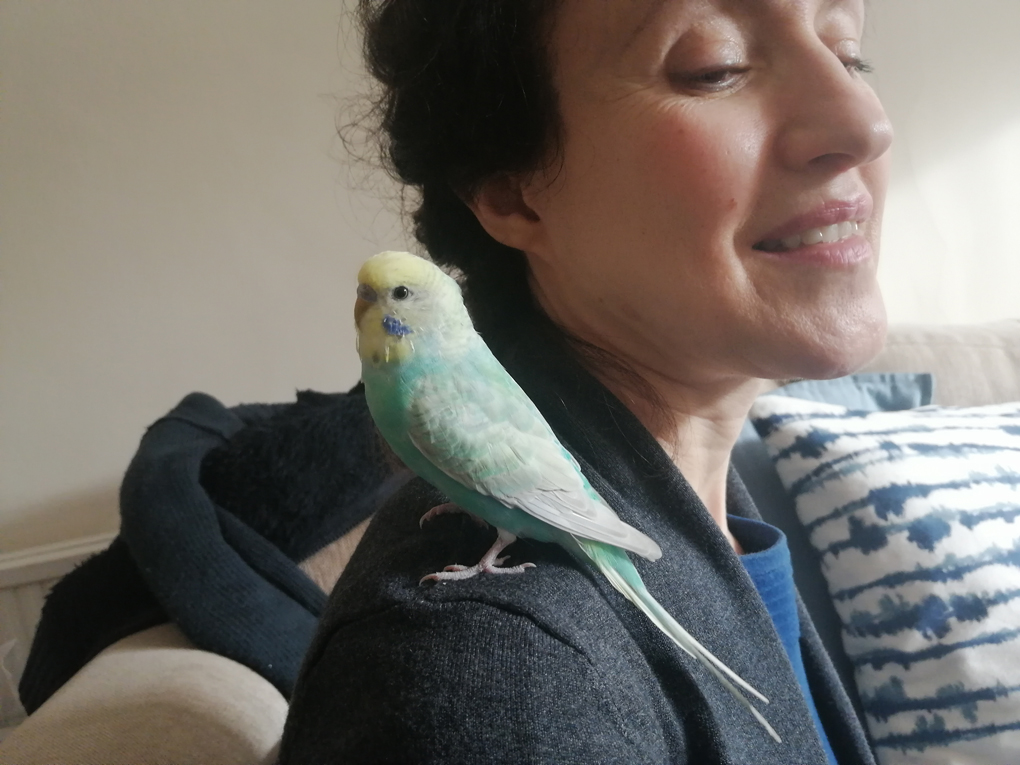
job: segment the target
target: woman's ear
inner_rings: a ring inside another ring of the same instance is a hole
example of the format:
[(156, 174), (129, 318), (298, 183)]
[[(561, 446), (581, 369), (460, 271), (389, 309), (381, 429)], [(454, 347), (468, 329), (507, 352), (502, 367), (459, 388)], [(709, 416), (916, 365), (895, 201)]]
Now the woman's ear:
[(487, 233), (502, 244), (526, 252), (534, 251), (543, 233), (543, 222), (534, 209), (527, 204), (523, 187), (519, 178), (508, 176), (499, 176), (485, 182), (472, 199), (464, 200)]

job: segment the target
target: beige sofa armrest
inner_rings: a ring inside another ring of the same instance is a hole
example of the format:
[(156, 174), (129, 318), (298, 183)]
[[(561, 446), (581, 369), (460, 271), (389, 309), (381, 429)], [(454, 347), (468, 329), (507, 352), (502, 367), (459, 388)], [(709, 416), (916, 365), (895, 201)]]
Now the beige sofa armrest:
[(105, 649), (0, 744), (0, 765), (249, 765), (272, 761), (287, 712), (286, 700), (266, 679), (230, 659), (195, 648), (174, 625), (165, 624), (130, 636)]
[(966, 325), (899, 324), (891, 326), (885, 347), (881, 354), (861, 371), (886, 372), (932, 372), (935, 378), (934, 402), (943, 405), (973, 406), (1020, 401), (1020, 320), (1007, 320), (993, 323)]

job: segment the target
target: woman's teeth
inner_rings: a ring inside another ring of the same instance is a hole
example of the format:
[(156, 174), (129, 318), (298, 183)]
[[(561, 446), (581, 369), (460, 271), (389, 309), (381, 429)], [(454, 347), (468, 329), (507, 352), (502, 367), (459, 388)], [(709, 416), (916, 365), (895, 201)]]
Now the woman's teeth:
[(778, 240), (765, 240), (756, 245), (755, 248), (769, 252), (778, 252), (796, 249), (800, 247), (822, 243), (834, 243), (848, 238), (858, 233), (860, 225), (854, 221), (844, 221), (844, 222), (819, 228), (810, 229), (795, 235)]

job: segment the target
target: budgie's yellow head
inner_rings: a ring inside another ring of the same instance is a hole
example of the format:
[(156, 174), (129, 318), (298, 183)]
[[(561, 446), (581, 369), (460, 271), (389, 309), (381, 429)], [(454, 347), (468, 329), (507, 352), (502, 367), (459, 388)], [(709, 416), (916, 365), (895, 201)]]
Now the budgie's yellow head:
[(386, 251), (369, 258), (359, 270), (357, 296), (354, 313), (358, 336), (358, 350), (363, 361), (377, 363), (401, 362), (414, 352), (415, 342), (422, 338), (439, 333), (445, 339), (454, 340), (466, 330), (473, 333), (473, 328), (464, 305), (459, 284), (431, 262), (406, 252)]

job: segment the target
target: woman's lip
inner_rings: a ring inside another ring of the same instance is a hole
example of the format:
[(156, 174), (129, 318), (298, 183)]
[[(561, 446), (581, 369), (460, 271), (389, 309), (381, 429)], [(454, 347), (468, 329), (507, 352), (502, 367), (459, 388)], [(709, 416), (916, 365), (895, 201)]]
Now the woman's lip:
[(828, 201), (808, 212), (794, 217), (757, 239), (757, 243), (784, 239), (812, 229), (821, 228), (845, 221), (863, 222), (871, 216), (873, 209), (873, 201), (870, 195), (861, 195), (849, 199)]
[(849, 267), (871, 259), (873, 254), (871, 244), (864, 236), (857, 235), (835, 242), (806, 245), (790, 250), (772, 252), (756, 250), (755, 255), (787, 263), (798, 263), (836, 267)]

